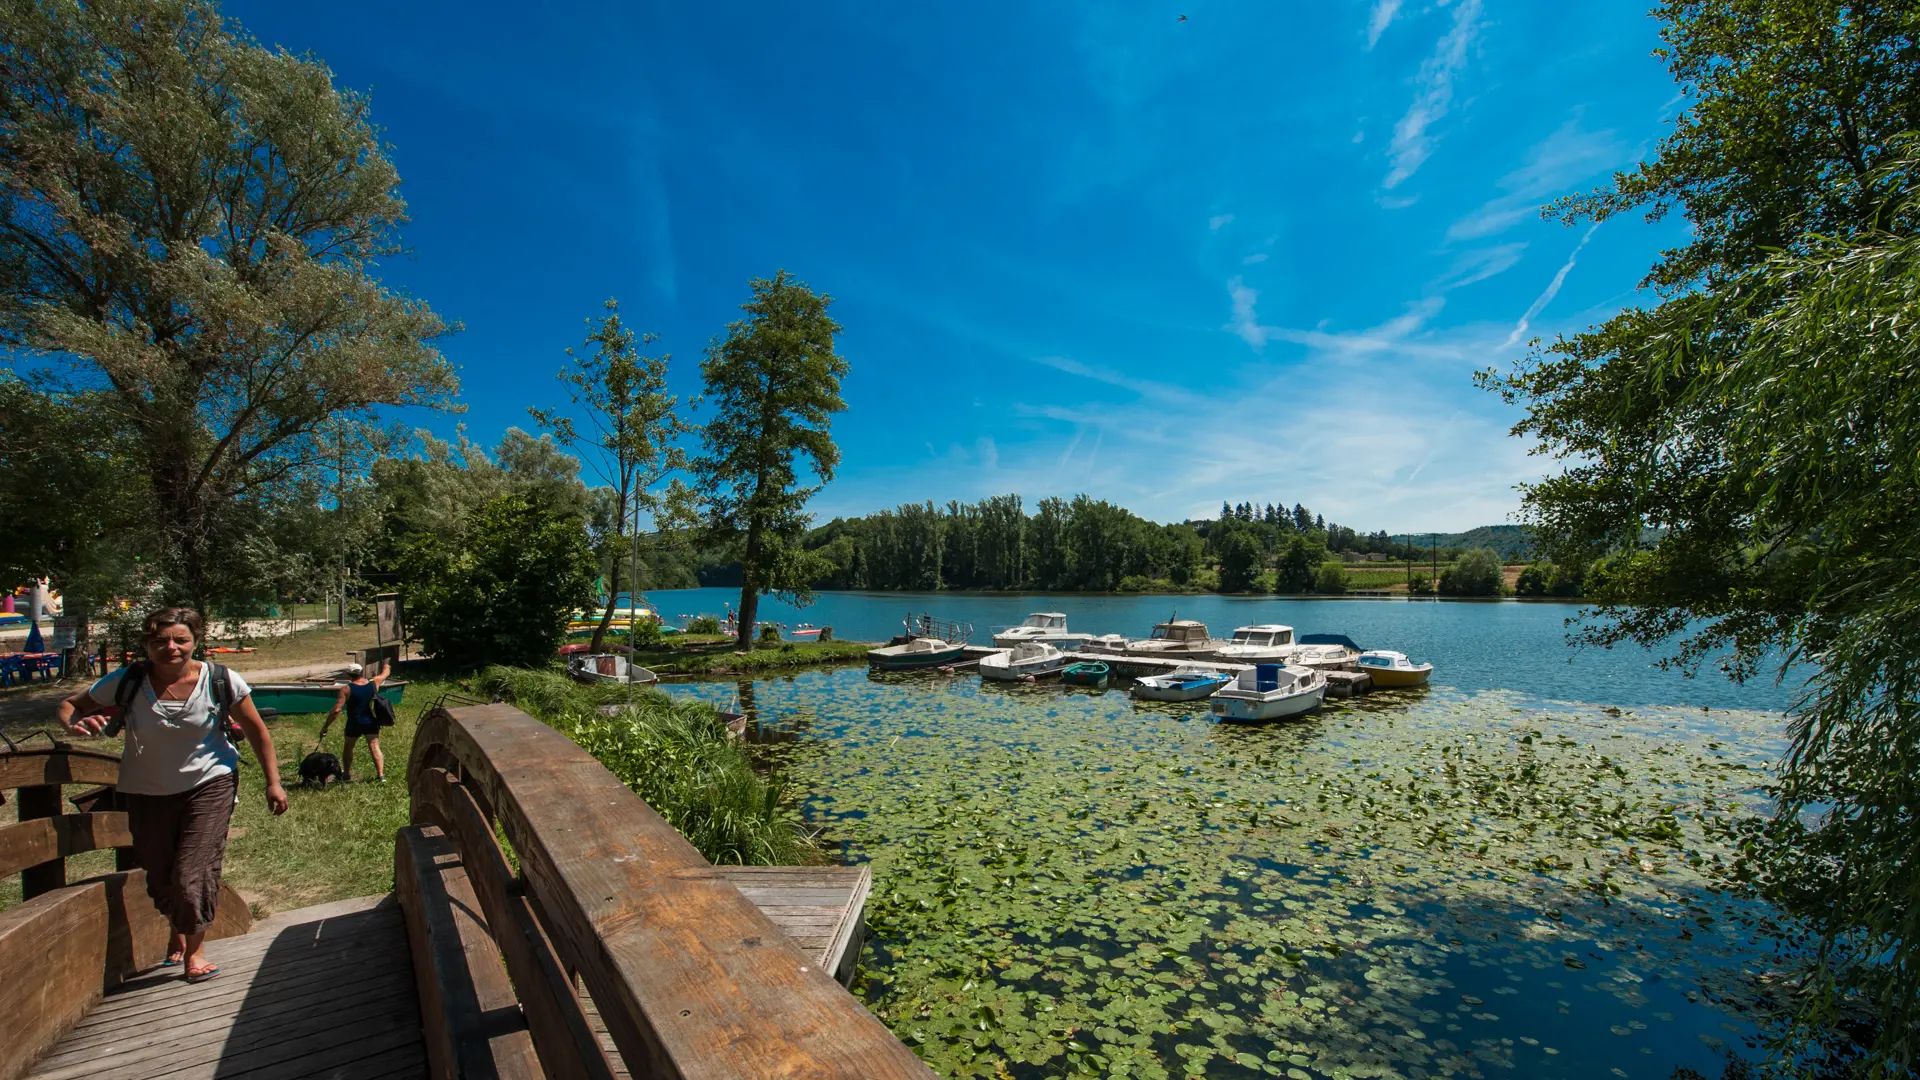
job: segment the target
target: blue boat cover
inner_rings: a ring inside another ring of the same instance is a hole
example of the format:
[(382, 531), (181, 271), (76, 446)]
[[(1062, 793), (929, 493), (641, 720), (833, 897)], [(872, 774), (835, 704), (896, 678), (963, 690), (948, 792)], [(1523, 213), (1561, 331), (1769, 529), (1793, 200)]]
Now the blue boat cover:
[(1312, 634), (1300, 636), (1296, 641), (1301, 645), (1334, 645), (1341, 646), (1358, 651), (1362, 651), (1359, 645), (1346, 636), (1338, 634)]

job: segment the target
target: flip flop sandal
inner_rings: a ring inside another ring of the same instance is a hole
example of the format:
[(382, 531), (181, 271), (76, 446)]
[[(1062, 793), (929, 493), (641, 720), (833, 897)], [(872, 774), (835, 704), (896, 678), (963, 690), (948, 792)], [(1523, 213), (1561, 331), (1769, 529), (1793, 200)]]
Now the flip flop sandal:
[(219, 969), (216, 965), (197, 972), (188, 972), (184, 977), (184, 981), (191, 984), (201, 983), (211, 979), (219, 973)]
[(178, 958), (169, 956), (160, 963), (160, 967), (166, 967), (179, 966), (182, 962), (182, 958)]

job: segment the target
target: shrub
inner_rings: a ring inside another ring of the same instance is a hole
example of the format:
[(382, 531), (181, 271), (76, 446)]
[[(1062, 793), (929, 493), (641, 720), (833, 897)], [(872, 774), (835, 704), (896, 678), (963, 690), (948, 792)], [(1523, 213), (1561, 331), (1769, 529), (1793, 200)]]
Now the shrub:
[(1503, 590), (1503, 565), (1498, 555), (1489, 548), (1479, 548), (1462, 553), (1442, 574), (1439, 583), (1440, 592), (1447, 595), (1462, 596), (1499, 596)]
[(1322, 563), (1315, 576), (1314, 589), (1317, 593), (1332, 594), (1344, 594), (1348, 589), (1347, 570), (1342, 562), (1330, 560)]
[(1412, 579), (1409, 585), (1409, 594), (1416, 596), (1431, 596), (1435, 594), (1434, 580), (1424, 576), (1417, 576)]
[(1117, 587), (1117, 591), (1123, 593), (1143, 593), (1153, 591), (1155, 583), (1147, 577), (1140, 575), (1126, 575), (1121, 578)]
[(455, 666), (479, 666), (491, 663), (539, 664), (549, 662), (565, 640), (571, 612), (591, 603), (594, 560), (584, 524), (576, 517), (535, 506), (517, 494), (497, 497), (480, 508), (467, 535), (455, 542), (430, 531), (416, 535), (402, 548), (398, 571), (414, 632), (428, 654)]
[(563, 733), (596, 758), (680, 832), (708, 861), (716, 864), (779, 865), (818, 861), (816, 851), (802, 838), (781, 784), (762, 779), (739, 744), (731, 740), (716, 710), (708, 703), (674, 698), (654, 688), (633, 691), (632, 705), (611, 718), (598, 713), (601, 705), (627, 703), (628, 689), (616, 684), (579, 685), (556, 673), (495, 666), (480, 673), (480, 690), (515, 704)]
[(1526, 567), (1519, 576), (1515, 586), (1515, 593), (1520, 596), (1537, 597), (1547, 595), (1550, 581), (1555, 570), (1553, 564), (1546, 562), (1535, 562)]
[(720, 622), (716, 617), (709, 615), (701, 615), (690, 620), (684, 631), (689, 634), (716, 635), (722, 633)]
[(763, 623), (758, 628), (757, 639), (760, 644), (773, 644), (782, 641), (779, 627), (770, 623)]

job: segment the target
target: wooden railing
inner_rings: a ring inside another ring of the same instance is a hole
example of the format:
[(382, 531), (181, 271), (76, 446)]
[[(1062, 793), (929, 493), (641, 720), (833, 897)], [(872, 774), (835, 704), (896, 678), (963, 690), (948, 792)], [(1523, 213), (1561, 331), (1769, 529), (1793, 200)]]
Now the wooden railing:
[[(123, 811), (93, 808), (111, 805), (110, 787), (118, 781), (119, 757), (54, 743), (45, 748), (0, 750), (0, 800), (12, 793), (19, 821), (0, 826), (0, 878), (19, 874), (24, 902), (0, 913), (0, 982), (7, 1034), (0, 1041), (0, 1080), (17, 1078), (80, 1019), (109, 988), (162, 960), (171, 927), (147, 897), (144, 872), (132, 868), (128, 822)], [(223, 884), (211, 939), (247, 932), (251, 922), (247, 903)], [(66, 857), (103, 849), (116, 849), (116, 872), (68, 885)], [(64, 812), (67, 785), (90, 785), (96, 790), (72, 796), (81, 813)]]
[[(495, 1075), (605, 1078), (624, 1072), (647, 1077), (928, 1077), (933, 1074), (869, 1012), (783, 934), (668, 824), (603, 766), (561, 734), (507, 704), (435, 709), (422, 719), (409, 768), (413, 826), (401, 831), (396, 852), (397, 890), (406, 909), (430, 1059), (436, 1077)], [(496, 1022), (516, 995), (525, 1030)], [(612, 1057), (596, 1037), (594, 1009), (614, 1044)], [(497, 839), (503, 834), (519, 870)], [(511, 987), (498, 978), (502, 959)]]

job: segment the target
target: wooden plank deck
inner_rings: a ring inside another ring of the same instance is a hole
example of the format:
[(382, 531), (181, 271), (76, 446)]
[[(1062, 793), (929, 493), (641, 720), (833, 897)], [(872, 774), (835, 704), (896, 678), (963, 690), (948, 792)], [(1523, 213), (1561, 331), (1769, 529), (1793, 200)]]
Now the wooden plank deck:
[(157, 968), (109, 992), (28, 1074), (36, 1080), (238, 1080), (244, 1078), (363, 1080), (423, 1076), (427, 1068), (402, 914), (392, 897), (384, 894), (291, 911), (262, 920), (246, 935), (207, 943), (207, 956), (222, 969), (211, 982), (186, 985), (178, 968)]
[[(865, 929), (862, 914), (871, 885), (871, 871), (866, 867), (749, 867), (727, 866), (715, 868), (799, 947), (844, 985), (850, 984), (864, 940)], [(629, 1076), (589, 994), (581, 987), (580, 1001), (617, 1077), (626, 1080)]]

